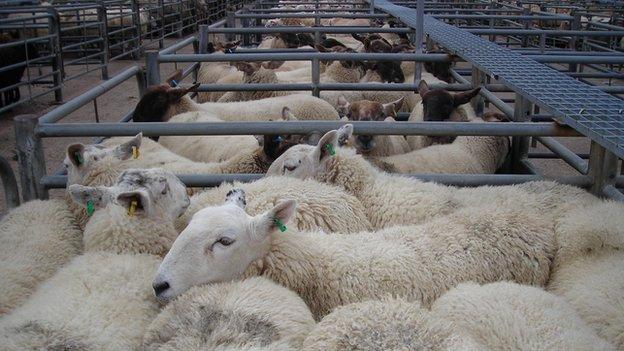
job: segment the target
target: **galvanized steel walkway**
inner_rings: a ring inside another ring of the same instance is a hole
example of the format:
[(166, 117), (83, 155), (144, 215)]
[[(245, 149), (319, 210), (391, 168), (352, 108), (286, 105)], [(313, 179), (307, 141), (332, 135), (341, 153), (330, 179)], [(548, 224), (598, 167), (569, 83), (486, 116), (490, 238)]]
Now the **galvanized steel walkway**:
[[(624, 159), (624, 101), (574, 79), (553, 69), (505, 48), (455, 27), (442, 22), (425, 14), (424, 21), (424, 32), (428, 34), (433, 41), (437, 42), (456, 55), (471, 63), (480, 70), (502, 82), (545, 110), (553, 114), (559, 122), (566, 124), (595, 141), (619, 157)], [(398, 18), (409, 27), (416, 28), (416, 10), (393, 4), (386, 0), (375, 0), (375, 7)]]

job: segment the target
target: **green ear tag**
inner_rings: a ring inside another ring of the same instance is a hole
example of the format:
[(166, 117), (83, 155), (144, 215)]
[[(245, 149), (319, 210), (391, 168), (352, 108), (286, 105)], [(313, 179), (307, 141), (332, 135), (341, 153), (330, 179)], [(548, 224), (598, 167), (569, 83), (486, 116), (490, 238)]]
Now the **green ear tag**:
[(79, 165), (82, 165), (83, 164), (83, 160), (82, 155), (78, 152), (77, 151), (74, 155), (75, 159)]
[(94, 205), (92, 200), (88, 200), (86, 206), (86, 211), (89, 216), (91, 216), (94, 212)]
[(279, 218), (274, 218), (274, 223), (278, 228), (281, 232), (285, 232), (287, 229), (287, 227), (283, 224)]
[(328, 143), (326, 145), (325, 143), (325, 148), (330, 152), (328, 153), (332, 156), (335, 155), (335, 151), (332, 144)]

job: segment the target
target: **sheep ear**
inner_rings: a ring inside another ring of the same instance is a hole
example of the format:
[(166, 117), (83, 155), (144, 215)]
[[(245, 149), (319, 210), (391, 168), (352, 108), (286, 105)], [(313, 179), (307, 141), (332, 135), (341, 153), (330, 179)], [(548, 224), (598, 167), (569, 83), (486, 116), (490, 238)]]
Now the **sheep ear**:
[(151, 212), (152, 202), (148, 192), (144, 190), (140, 190), (136, 190), (124, 192), (117, 194), (116, 198), (116, 202), (127, 210), (128, 215), (141, 215), (148, 216)]
[(282, 110), (282, 119), (285, 121), (296, 121), (298, 120), (287, 106), (284, 106)]
[(421, 97), (424, 97), (427, 93), (429, 91), (429, 87), (426, 81), (425, 80), (421, 80), (418, 87), (418, 92)]
[(337, 140), (338, 132), (337, 130), (332, 130), (325, 134), (319, 141), (313, 153), (313, 159), (319, 164), (323, 163), (326, 160), (333, 154), (338, 146)]
[[(74, 202), (88, 208), (93, 205), (93, 209), (100, 209), (105, 207), (111, 202), (112, 196), (112, 191), (107, 187), (90, 187), (77, 184), (74, 184), (68, 187), (68, 192)], [(91, 203), (89, 206), (89, 202)]]
[(233, 189), (228, 192), (225, 199), (225, 203), (230, 203), (235, 205), (241, 208), (241, 209), (245, 209), (246, 205), (246, 196), (244, 190), (237, 188), (238, 189)]
[(279, 203), (272, 209), (264, 213), (261, 218), (261, 226), (265, 228), (267, 234), (279, 229), (281, 232), (286, 230), (285, 226), (293, 216), (295, 212), (297, 204), (296, 201), (291, 199), (292, 200), (286, 200)]
[(190, 88), (179, 88), (181, 87), (176, 88), (172, 88), (167, 91), (167, 95), (169, 103), (176, 103), (181, 99), (192, 89), (196, 88), (196, 86), (195, 85)]
[(471, 99), (478, 95), (481, 89), (481, 87), (477, 87), (477, 88), (467, 91), (455, 94), (453, 97), (454, 102), (454, 106), (457, 107), (464, 104), (469, 103)]
[(404, 98), (402, 96), (401, 98), (395, 101), (385, 104), (382, 105), (384, 114), (387, 118), (387, 116), (393, 117), (396, 116), (397, 111), (401, 109), (403, 102)]
[(137, 150), (140, 148), (142, 139), (142, 133), (140, 133), (128, 141), (124, 143), (117, 146), (113, 151), (113, 155), (120, 160), (124, 160), (128, 159), (132, 156), (135, 151), (132, 149), (136, 148)]
[(353, 134), (353, 125), (351, 124), (345, 124), (337, 130), (337, 142), (339, 146), (341, 146), (346, 145), (348, 141), (351, 137)]
[(236, 62), (235, 65), (236, 68), (247, 75), (250, 75), (254, 73), (259, 70), (261, 66), (253, 63), (247, 62)]
[(183, 78), (183, 71), (182, 69), (178, 69), (176, 72), (169, 77), (168, 77), (166, 81), (170, 86), (175, 87), (179, 84)]
[(70, 161), (75, 167), (81, 167), (84, 163), (84, 154), (85, 148), (84, 144), (78, 143), (74, 144), (72, 144), (67, 147), (67, 149), (66, 153), (67, 157)]

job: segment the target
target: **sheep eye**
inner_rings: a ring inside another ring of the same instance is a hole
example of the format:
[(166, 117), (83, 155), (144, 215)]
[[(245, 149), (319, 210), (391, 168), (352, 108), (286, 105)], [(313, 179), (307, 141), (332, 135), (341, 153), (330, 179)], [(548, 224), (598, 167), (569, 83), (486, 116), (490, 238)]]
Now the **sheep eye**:
[[(292, 172), (293, 171), (298, 167), (296, 166), (292, 166), (284, 165), (284, 172), (288, 171)], [(300, 164), (300, 161), (299, 162)]]
[(218, 243), (224, 246), (228, 246), (235, 242), (234, 241), (234, 240), (230, 238), (226, 237), (223, 237), (219, 239), (215, 242), (215, 244)]

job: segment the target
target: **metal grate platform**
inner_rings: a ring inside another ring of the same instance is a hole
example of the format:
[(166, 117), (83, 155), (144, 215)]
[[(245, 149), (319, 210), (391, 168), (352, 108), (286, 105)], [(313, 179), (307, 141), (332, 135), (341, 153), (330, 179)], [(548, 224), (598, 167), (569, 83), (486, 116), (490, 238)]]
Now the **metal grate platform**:
[[(507, 85), (556, 117), (558, 121), (571, 127), (595, 141), (621, 158), (624, 158), (624, 101), (601, 91), (596, 88), (578, 81), (564, 74), (489, 41), (480, 38), (463, 30), (440, 21), (430, 16), (425, 15), (424, 24), (424, 32), (428, 34), (432, 40), (439, 43), (451, 52), (471, 63), (479, 69)], [(398, 18), (410, 27), (416, 28), (416, 10), (393, 4), (386, 0), (375, 0), (375, 7)]]

